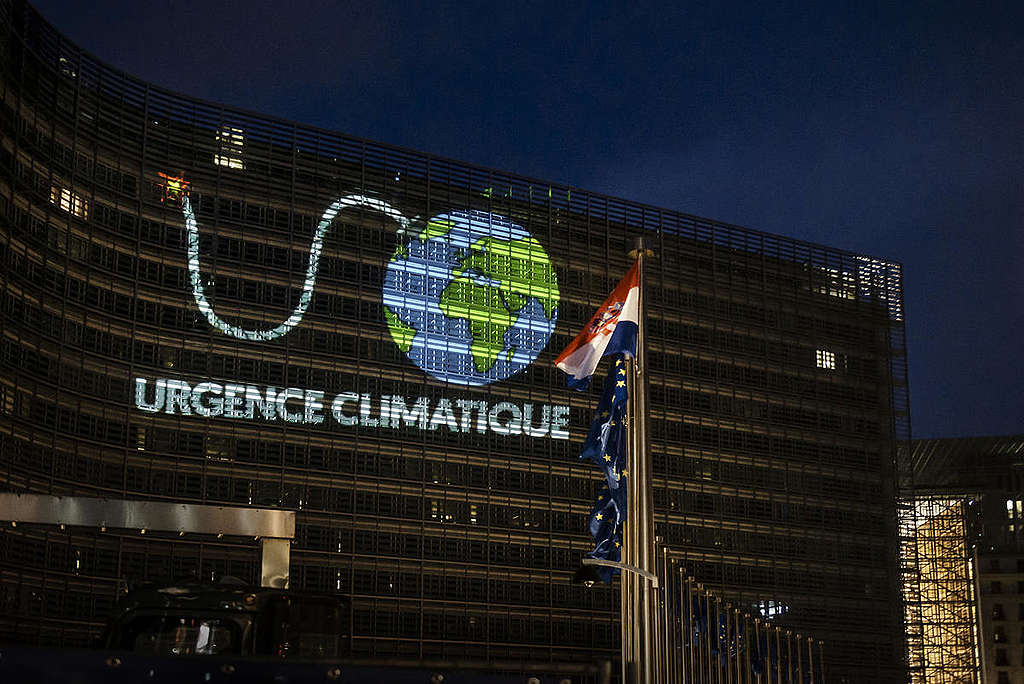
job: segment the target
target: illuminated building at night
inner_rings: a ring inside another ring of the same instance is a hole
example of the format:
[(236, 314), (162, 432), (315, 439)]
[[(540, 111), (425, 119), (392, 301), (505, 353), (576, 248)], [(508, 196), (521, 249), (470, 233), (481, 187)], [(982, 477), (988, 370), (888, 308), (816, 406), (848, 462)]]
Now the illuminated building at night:
[(1024, 641), (1024, 497), (1020, 468), (1024, 460), (1024, 436), (914, 440), (912, 444), (914, 495), (905, 499), (902, 514), (903, 560), (907, 579), (904, 590), (912, 681), (924, 684), (974, 684), (978, 682), (1005, 684), (1021, 681), (1024, 671), (1020, 644)]
[[(0, 1), (0, 488), (6, 491), (290, 509), (297, 512), (290, 586), (351, 595), (353, 650), (361, 656), (581, 660), (618, 656), (618, 588), (571, 582), (589, 543), (586, 522), (601, 475), (577, 458), (599, 390), (571, 392), (552, 362), (626, 271), (631, 238), (646, 235), (654, 251), (645, 283), (656, 530), (694, 577), (738, 605), (825, 642), (827, 681), (902, 682), (904, 665), (895, 507), (903, 471), (895, 445), (908, 437), (900, 266), (893, 263), (316, 129), (181, 96), (114, 70), (71, 44), (22, 1)], [(256, 583), (259, 568), (252, 540), (107, 529), (46, 529), (23, 524), (0, 533), (0, 637), (31, 643), (78, 645), (92, 640), (123, 583), (232, 576)]]

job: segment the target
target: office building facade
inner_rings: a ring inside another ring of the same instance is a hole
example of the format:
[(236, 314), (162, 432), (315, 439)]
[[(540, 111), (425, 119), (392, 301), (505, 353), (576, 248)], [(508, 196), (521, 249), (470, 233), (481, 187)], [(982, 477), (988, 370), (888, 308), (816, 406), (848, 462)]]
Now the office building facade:
[[(893, 445), (908, 435), (900, 268), (897, 264), (320, 130), (181, 96), (117, 71), (77, 48), (22, 1), (0, 2), (0, 251), (0, 486), (7, 491), (285, 508), (298, 512), (290, 586), (351, 595), (353, 649), (364, 656), (577, 659), (616, 658), (619, 638), (618, 586), (579, 587), (571, 579), (590, 543), (585, 526), (601, 475), (577, 459), (599, 391), (572, 392), (552, 363), (628, 268), (631, 241), (642, 235), (654, 251), (645, 280), (656, 532), (698, 579), (747, 609), (825, 642), (828, 681), (903, 682), (904, 667), (895, 512), (902, 467)], [(0, 534), (0, 621), (6, 639), (73, 646), (91, 640), (124, 583), (232, 576), (256, 582), (259, 564), (250, 540), (142, 534), (137, 530), (37, 529), (23, 524)]]

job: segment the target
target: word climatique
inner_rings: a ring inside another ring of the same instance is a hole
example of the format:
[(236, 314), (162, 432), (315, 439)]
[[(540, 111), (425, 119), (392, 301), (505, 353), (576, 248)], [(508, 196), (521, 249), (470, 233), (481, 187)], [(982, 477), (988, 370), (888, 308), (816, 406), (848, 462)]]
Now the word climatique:
[(419, 397), (409, 400), (401, 395), (378, 395), (344, 391), (329, 398), (324, 391), (290, 387), (284, 388), (238, 383), (205, 381), (193, 384), (177, 379), (162, 378), (153, 380), (136, 377), (134, 407), (143, 412), (206, 417), (317, 425), (332, 422), (341, 426), (361, 426), (365, 428), (437, 430), (442, 428), (453, 433), (491, 433), (508, 436), (522, 435), (535, 438), (568, 439), (569, 406), (520, 404), (507, 401), (492, 403), (480, 400)]

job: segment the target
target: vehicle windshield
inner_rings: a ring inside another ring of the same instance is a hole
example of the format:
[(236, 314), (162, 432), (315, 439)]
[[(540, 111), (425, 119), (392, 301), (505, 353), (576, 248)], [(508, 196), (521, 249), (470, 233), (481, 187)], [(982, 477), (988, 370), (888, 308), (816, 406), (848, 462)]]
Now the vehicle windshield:
[(161, 616), (136, 616), (121, 629), (121, 648), (149, 655), (165, 655), (169, 656), (235, 654), (240, 652), (242, 629), (236, 619), (228, 619), (203, 617)]

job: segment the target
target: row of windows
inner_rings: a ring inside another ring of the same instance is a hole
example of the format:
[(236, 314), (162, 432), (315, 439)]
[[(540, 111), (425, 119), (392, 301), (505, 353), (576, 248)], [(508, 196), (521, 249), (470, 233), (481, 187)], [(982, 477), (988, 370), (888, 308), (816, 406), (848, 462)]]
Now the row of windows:
[[(656, 298), (651, 300), (654, 304), (648, 326), (652, 339), (682, 340), (693, 346), (700, 346), (765, 357), (776, 362), (807, 362), (800, 351), (795, 358), (793, 346), (725, 331), (714, 331), (687, 325), (657, 316)], [(93, 265), (127, 276), (137, 273), (141, 280), (172, 289), (176, 295), (187, 287), (187, 276), (183, 267), (139, 259), (114, 249), (86, 243), (77, 236), (70, 239), (70, 254)], [(298, 297), (293, 287), (218, 275), (208, 289), (215, 300), (232, 301), (249, 305), (291, 306)], [(380, 268), (374, 265), (324, 256), (320, 272), (331, 280), (357, 284), (380, 282)], [(292, 274), (305, 271), (307, 254), (273, 246), (247, 244), (247, 252), (273, 254), (275, 261), (287, 262)], [(335, 316), (355, 315), (358, 307), (354, 300), (349, 307), (345, 299), (320, 293), (313, 300), (312, 313)], [(864, 336), (848, 324), (829, 323), (827, 328), (820, 327), (819, 336), (841, 340), (838, 331), (863, 350)], [(878, 370), (874, 362), (847, 354), (844, 371), (869, 378), (877, 377)], [(590, 314), (590, 305), (562, 302), (562, 316), (584, 319)], [(240, 242), (206, 235), (201, 241), (203, 253), (219, 253), (218, 247)], [(131, 318), (130, 303), (110, 312)], [(13, 209), (12, 225), (24, 222), (25, 213)], [(379, 320), (381, 311), (366, 311), (363, 318)], [(49, 232), (53, 229), (36, 220), (38, 230)], [(54, 285), (59, 296), (65, 287), (58, 280)], [(807, 327), (802, 325), (795, 332), (805, 337)], [(745, 318), (742, 323), (748, 327), (755, 318)], [(145, 323), (155, 323), (156, 316), (151, 316)]]
[[(16, 441), (5, 437), (1, 443), (11, 456), (9, 466), (26, 476), (51, 463), (54, 470), (40, 473), (83, 484), (94, 483), (97, 476), (116, 478), (110, 485), (136, 494), (204, 502), (278, 507), (396, 521), (404, 524), (451, 525), (455, 529), (480, 528), (579, 535), (586, 525), (586, 506), (595, 485), (582, 476), (584, 495), (563, 497), (559, 503), (577, 506), (577, 513), (545, 509), (553, 504), (549, 497), (528, 505), (511, 503), (503, 497), (526, 494), (507, 486), (508, 478), (493, 477), (494, 482), (506, 487), (471, 490), (461, 493), (446, 484), (421, 493), (400, 494), (377, 492), (365, 478), (357, 490), (248, 477), (243, 472), (234, 477), (218, 474), (212, 466), (207, 474), (176, 468), (172, 461), (157, 469), (150, 465), (95, 462), (81, 456), (58, 455), (44, 462), (25, 457), (35, 450), (18, 450)], [(659, 522), (659, 533), (675, 548), (704, 548), (781, 558), (805, 559), (816, 562), (841, 562), (869, 566), (880, 551), (876, 544), (852, 539), (847, 532), (869, 533), (885, 527), (883, 516), (854, 514), (836, 509), (655, 488), (656, 510), (681, 513), (714, 522), (714, 526)], [(722, 522), (758, 519), (763, 531), (746, 532), (721, 526)], [(334, 551), (335, 538), (328, 535), (308, 547)], [(818, 541), (809, 545), (806, 533), (810, 529)], [(497, 469), (495, 473), (523, 474)]]
[[(991, 616), (993, 621), (1003, 621), (1007, 620), (1007, 612), (1004, 608), (1004, 603), (993, 603), (991, 609)], [(1024, 622), (1024, 603), (1019, 603), (1017, 612), (1017, 621), (1021, 621)]]
[[(799, 278), (812, 284), (799, 284), (797, 289), (808, 289), (812, 291), (842, 298), (851, 298), (854, 294), (858, 294), (867, 286), (873, 285), (873, 279), (861, 284), (860, 262), (855, 262), (846, 269), (821, 266), (806, 271), (811, 275)], [(212, 156), (215, 163), (221, 163), (231, 168), (238, 168), (242, 161), (239, 155), (240, 129), (230, 125), (221, 125), (219, 130), (208, 133), (212, 144), (203, 145), (204, 141), (196, 139), (189, 129), (181, 128), (178, 132), (185, 135), (191, 144), (205, 147), (216, 151)], [(302, 155), (293, 155), (289, 153), (289, 161), (296, 165), (296, 169), (270, 175), (277, 177), (283, 176), (300, 185), (320, 186), (326, 188), (337, 188), (339, 184), (339, 169), (332, 169), (330, 176), (319, 176), (303, 172), (301, 168), (304, 159)], [(728, 273), (730, 277), (759, 283), (764, 280), (758, 271), (766, 265), (761, 259), (752, 259), (744, 266), (755, 269), (750, 273), (740, 273), (741, 264), (734, 258), (720, 261), (703, 268), (719, 274)], [(38, 129), (8, 107), (6, 114), (9, 120), (19, 119), (18, 126), (26, 132), (31, 128), (33, 132), (21, 137), (29, 139), (39, 138), (36, 150), (44, 157), (54, 157), (61, 159), (69, 155), (71, 150), (64, 152), (65, 145), (56, 142), (56, 147), (61, 148), (55, 156), (49, 149), (49, 132)], [(288, 227), (292, 225), (287, 218), (268, 220), (262, 208), (253, 208), (239, 204), (235, 208), (217, 212), (226, 218), (243, 219), (248, 223), (263, 226), (271, 226)], [(743, 249), (755, 249), (764, 247), (763, 240), (745, 233), (737, 235), (736, 247), (719, 251), (741, 253)], [(364, 156), (362, 169), (352, 169), (352, 180), (361, 184), (367, 182), (366, 165), (370, 160)], [(573, 245), (590, 239), (590, 231), (587, 230), (578, 235), (572, 233), (568, 235)], [(389, 183), (397, 194), (403, 194), (408, 184), (400, 183), (400, 173), (394, 177), (394, 183)], [(547, 224), (551, 217), (551, 209), (543, 206), (544, 215), (538, 217), (543, 224)], [(596, 231), (602, 235), (613, 226), (603, 221)], [(842, 274), (841, 292), (834, 290), (833, 282), (838, 276)], [(197, 159), (196, 155), (186, 147), (182, 147), (182, 153), (189, 159)], [(440, 186), (437, 196), (445, 198), (445, 189), (451, 194), (451, 186)], [(493, 199), (491, 193), (482, 193), (489, 200), (483, 208), (488, 209)], [(251, 184), (255, 179), (251, 173), (246, 173), (245, 180)], [(528, 216), (521, 217), (516, 215), (513, 220), (530, 222)], [(154, 141), (158, 139), (157, 130), (150, 133), (150, 139)], [(175, 127), (164, 126), (162, 130), (167, 134)], [(392, 180), (388, 173), (383, 173), (382, 179)], [(729, 230), (722, 227), (716, 227), (721, 232)], [(310, 217), (306, 220), (311, 225), (314, 218)], [(160, 154), (151, 149), (155, 158)], [(153, 121), (154, 126), (159, 126), (160, 121)], [(601, 247), (605, 246), (603, 237), (601, 237)], [(312, 158), (315, 164), (317, 158), (314, 154)], [(164, 199), (164, 194), (159, 194), (160, 200)], [(699, 268), (702, 261), (698, 260), (696, 263)], [(102, 183), (108, 187), (110, 183)], [(510, 202), (509, 211), (513, 207)], [(581, 209), (587, 208), (582, 204)], [(754, 237), (753, 242), (748, 239)], [(773, 242), (778, 239), (773, 237)]]
[[(818, 443), (773, 435), (761, 435), (712, 424), (702, 425), (656, 420), (651, 420), (652, 451), (656, 454), (655, 465), (661, 473), (670, 470), (663, 458), (678, 452), (680, 445), (709, 451), (723, 451), (735, 454), (769, 454), (778, 462), (826, 464), (873, 472), (883, 462), (884, 454), (835, 443)], [(84, 409), (54, 403), (42, 396), (10, 390), (11, 415), (19, 416), (36, 426), (110, 445), (136, 447), (137, 436), (130, 432), (126, 420), (131, 413), (129, 405), (132, 400), (127, 381), (110, 378), (108, 388), (116, 391), (110, 397), (111, 405), (104, 410), (107, 400), (93, 400)], [(546, 440), (538, 444), (532, 439), (507, 437), (491, 433), (460, 433), (454, 438), (445, 430), (384, 432), (377, 429), (351, 426), (322, 433), (319, 439), (328, 438), (342, 430), (350, 437), (376, 444), (378, 439), (408, 443), (410, 434), (419, 448), (437, 448), (482, 449), (492, 453), (536, 455), (539, 447), (547, 458), (570, 459), (576, 448), (571, 441)], [(215, 424), (242, 431), (247, 429), (228, 419), (209, 419), (217, 422), (197, 424), (195, 432), (187, 431), (187, 418), (185, 423), (174, 422), (185, 427), (172, 451), (179, 456), (206, 457), (207, 447), (203, 440)], [(570, 424), (580, 426), (589, 424), (590, 410), (578, 406), (570, 412)], [(186, 434), (194, 435), (191, 442), (183, 441)], [(259, 427), (264, 430), (273, 428), (268, 425)]]
[[(227, 378), (244, 382), (256, 377), (261, 384), (322, 388), (331, 390), (354, 389), (380, 394), (406, 393), (410, 387), (408, 382), (371, 378), (361, 374), (285, 364), (268, 360), (246, 359), (201, 351), (163, 347), (137, 340), (131, 343), (131, 362), (164, 374), (173, 369), (173, 373), (194, 376)], [(742, 400), (727, 396), (663, 386), (654, 375), (650, 394), (652, 405), (662, 410), (669, 422), (682, 416), (732, 417), (745, 424), (764, 424), (837, 434), (849, 434), (872, 438), (878, 435), (879, 423), (861, 415), (843, 415), (776, 404), (764, 401)], [(91, 370), (80, 363), (58, 363), (50, 354), (35, 350), (8, 338), (0, 339), (0, 364), (20, 370), (33, 380), (88, 394), (110, 397), (132, 397), (131, 378)], [(63, 343), (93, 351), (104, 351), (103, 341), (117, 342), (118, 338), (71, 321), (65, 321)], [(662, 426), (659, 412), (652, 422), (652, 434), (655, 438), (672, 440), (674, 431), (687, 428)], [(582, 425), (589, 421), (588, 411), (580, 406), (573, 417)], [(531, 369), (528, 379), (535, 381), (543, 380), (544, 373)], [(395, 345), (366, 343), (366, 348), (391, 348)], [(406, 364), (395, 354), (391, 361), (397, 369)], [(422, 392), (438, 394), (441, 390), (424, 386)], [(9, 295), (1, 301), (21, 303)]]
[[(990, 594), (1000, 594), (1004, 592), (1004, 583), (998, 580), (994, 580), (989, 583), (988, 590)], [(1011, 591), (1016, 591), (1016, 593), (1024, 594), (1024, 580), (1017, 580), (1016, 583), (1007, 583), (1009, 587), (1016, 586)], [(1022, 566), (1018, 570), (1018, 572), (1024, 572), (1024, 558), (1021, 562)], [(1008, 590), (1006, 593), (1011, 593)]]
[[(246, 257), (262, 254), (271, 256), (265, 265), (287, 266), (293, 270), (301, 270), (307, 257), (301, 252), (263, 245), (255, 246), (246, 244)], [(127, 232), (134, 242), (139, 230), (138, 217), (118, 211), (111, 206), (97, 206), (100, 224), (112, 226), (116, 225)], [(855, 328), (846, 323), (829, 322), (822, 327), (820, 323), (814, 328), (824, 334), (834, 335), (841, 331), (844, 337), (849, 337), (852, 344), (874, 340), (869, 328)], [(237, 253), (241, 255), (241, 242), (223, 237), (205, 237), (205, 253), (210, 253), (211, 244), (214, 252), (221, 256)], [(347, 225), (342, 228), (356, 231), (344, 242), (364, 246), (378, 243), (381, 233), (380, 229)], [(233, 201), (212, 198), (205, 201), (197, 199), (198, 209), (201, 217), (212, 219), (223, 214), (221, 207), (230, 205)], [(765, 316), (759, 315), (756, 307), (747, 306), (741, 321), (746, 325)], [(314, 221), (313, 216), (297, 215), (305, 233)], [(173, 231), (174, 237), (170, 244), (178, 249), (182, 245), (180, 228), (175, 227)], [(110, 268), (114, 258), (113, 249), (109, 258), (100, 261), (100, 265)], [(17, 166), (23, 175), (35, 173), (18, 162)], [(121, 272), (130, 272), (132, 265), (128, 262), (117, 269)], [(38, 174), (38, 184), (47, 184), (49, 180)], [(366, 282), (366, 274), (359, 273), (359, 282)], [(654, 287), (650, 290), (655, 294), (665, 288)], [(143, 237), (157, 226), (151, 225), (149, 230), (143, 230)], [(807, 326), (802, 323), (800, 332), (809, 332)], [(177, 284), (182, 282), (181, 276), (175, 276), (173, 280)], [(77, 252), (84, 249), (73, 244), (71, 248)], [(330, 258), (325, 263), (326, 268), (331, 271)], [(90, 253), (95, 254), (96, 248), (92, 247)], [(378, 240), (369, 240), (372, 234)], [(807, 316), (799, 316), (801, 321)]]
[[(350, 387), (352, 374), (313, 367), (290, 365), (277, 361), (250, 359), (176, 347), (163, 347), (137, 340), (130, 343), (126, 338), (86, 326), (32, 306), (29, 302), (8, 292), (3, 296), (3, 315), (13, 324), (20, 321), (22, 329), (42, 331), (52, 338), (107, 358), (128, 360), (150, 367), (174, 368), (181, 372), (259, 382), (265, 384), (316, 387)], [(844, 416), (721, 397), (712, 399), (708, 394), (684, 392), (680, 388), (662, 387), (656, 375), (652, 389), (655, 405), (677, 406), (688, 414), (698, 413), (731, 414), (748, 420), (768, 420), (775, 424), (833, 432), (846, 431), (873, 437), (877, 434), (878, 423), (862, 416)], [(683, 372), (693, 380), (764, 387), (781, 392), (798, 391), (819, 401), (859, 400), (862, 405), (872, 397), (877, 404), (878, 391), (730, 364), (667, 354), (651, 354), (651, 368), (669, 373)], [(402, 367), (406, 365), (390, 341), (361, 338), (354, 335), (329, 335), (324, 331), (305, 331), (299, 328), (294, 335), (296, 346), (312, 339), (317, 347), (321, 339), (341, 341), (340, 350), (363, 359), (381, 359)], [(556, 382), (561, 380), (554, 369), (535, 364), (524, 376), (534, 382)], [(55, 373), (58, 369), (41, 354), (32, 353), (33, 358), (25, 361)], [(141, 308), (156, 307), (140, 300), (134, 300)], [(684, 361), (666, 367), (667, 360)], [(195, 313), (187, 313), (194, 322), (199, 319)], [(360, 382), (366, 381), (366, 375), (360, 375)], [(200, 330), (205, 324), (194, 323)]]
[(32, 151), (37, 158), (47, 160), (47, 165), (51, 166), (54, 173), (78, 184), (83, 183), (93, 184), (108, 191), (113, 191), (129, 197), (136, 196), (138, 188), (138, 177), (131, 172), (113, 167), (100, 160), (93, 151), (84, 151), (81, 142), (75, 149), (53, 137), (46, 131), (30, 122), (15, 111), (8, 99), (0, 100), (0, 113), (6, 130), (16, 131), (18, 146)]
[(996, 573), (1003, 572), (1009, 572), (1024, 573), (1024, 558), (1008, 559), (990, 558), (985, 561), (986, 568), (986, 572), (992, 572)]
[[(330, 593), (335, 591), (358, 597), (417, 598), (475, 605), (485, 602), (496, 604), (491, 613), (506, 605), (617, 612), (617, 590), (602, 585), (589, 590), (568, 580), (579, 563), (579, 551), (510, 542), (504, 545), (443, 537), (405, 535), (359, 530), (329, 530), (299, 523), (291, 573), (294, 588)], [(42, 536), (1, 533), (0, 544), (11, 569), (30, 569), (67, 577), (111, 581), (118, 576), (134, 581), (174, 582), (190, 577), (214, 580), (229, 574), (251, 582), (258, 571), (256, 548), (182, 541), (125, 539), (113, 534), (90, 539), (53, 534)], [(749, 578), (742, 588), (745, 596), (771, 596), (770, 591), (782, 591), (791, 616), (820, 612), (821, 602), (856, 613), (858, 605), (874, 599), (864, 594), (866, 575), (799, 570), (781, 564), (777, 567), (732, 566), (725, 574), (726, 584), (737, 586), (733, 578)], [(837, 598), (801, 598), (791, 593), (800, 581), (813, 581)], [(341, 545), (327, 554), (315, 553), (305, 547), (314, 533), (328, 534)], [(430, 566), (430, 561), (450, 558), (458, 552), (487, 570), (485, 574), (463, 567)], [(396, 541), (416, 548), (409, 561), (386, 559)], [(373, 568), (362, 565), (361, 558), (381, 556)], [(553, 578), (536, 571), (548, 567), (562, 571)], [(870, 625), (870, 617), (852, 617), (852, 624)], [(749, 598), (751, 609), (760, 600)], [(859, 583), (859, 593), (850, 589)]]
[[(441, 510), (427, 508), (428, 501), (410, 497), (388, 499), (387, 506), (356, 504), (351, 490), (280, 481), (276, 473), (329, 473), (328, 477), (346, 476), (437, 485), (434, 489), (461, 490), (494, 496), (501, 492), (533, 497), (539, 505), (549, 504), (550, 497), (567, 502), (585, 502), (592, 497), (595, 484), (586, 472), (562, 475), (511, 468), (503, 457), (486, 465), (425, 460), (407, 447), (402, 454), (382, 454), (378, 443), (365, 442), (359, 450), (294, 443), (242, 440), (232, 449), (221, 436), (149, 426), (137, 429), (141, 439), (129, 440), (127, 455), (133, 463), (123, 464), (124, 456), (106, 460), (85, 453), (73, 454), (3, 436), (0, 440), (8, 457), (8, 466), (25, 475), (32, 473), (109, 489), (126, 489), (140, 493), (247, 504), (272, 505), (337, 512), (381, 513), (464, 524), (487, 524), (487, 510), (475, 503), (443, 502)], [(717, 519), (777, 521), (783, 524), (847, 531), (880, 529), (885, 525), (883, 512), (841, 506), (844, 500), (871, 507), (878, 492), (868, 483), (861, 484), (859, 498), (849, 491), (830, 498), (827, 506), (794, 503), (785, 495), (786, 491), (807, 495), (833, 480), (824, 476), (783, 470), (770, 487), (756, 487), (756, 498), (738, 498), (728, 493), (684, 491), (676, 482), (655, 489), (656, 509)], [(262, 479), (218, 475), (213, 467), (232, 468), (246, 465), (258, 466), (266, 476)], [(206, 476), (191, 468), (181, 468), (185, 448), (203, 455), (209, 464)], [(526, 514), (512, 526), (547, 530), (553, 525), (544, 514)], [(679, 536), (679, 543), (695, 542), (682, 527), (665, 533)], [(551, 457), (551, 462), (565, 466), (576, 462), (572, 454)], [(732, 534), (724, 530), (713, 545), (721, 546)], [(740, 476), (756, 469), (752, 466), (733, 466)], [(164, 443), (164, 452), (152, 450), (153, 443)], [(689, 462), (696, 459), (678, 456), (669, 460)], [(573, 522), (566, 528), (558, 527), (574, 533)]]
[[(43, 266), (5, 248), (3, 256), (11, 272), (19, 274), (26, 280), (66, 300), (106, 312), (114, 317), (169, 329), (177, 329), (209, 335), (210, 328), (189, 303), (182, 307), (153, 302), (123, 294)], [(740, 340), (748, 348), (744, 351), (773, 363), (837, 369), (835, 353), (812, 350), (723, 331), (712, 331), (693, 325), (651, 319), (652, 328), (662, 327), (667, 338), (651, 335), (654, 345), (672, 340), (672, 346), (680, 342), (691, 348), (728, 349), (730, 340)], [(216, 287), (210, 289), (229, 295), (220, 297), (250, 307), (261, 303), (284, 310), (298, 297), (292, 289), (284, 286), (232, 278), (218, 278)], [(346, 320), (380, 323), (384, 319), (381, 302), (321, 293), (313, 296), (310, 314), (328, 317), (336, 327)], [(353, 351), (358, 337), (305, 327), (299, 330), (289, 340), (297, 350), (310, 348), (333, 353)], [(842, 366), (845, 375), (869, 380), (877, 377), (880, 367), (878, 362), (844, 354)], [(371, 355), (380, 355), (390, 350), (389, 358), (398, 359), (388, 342), (373, 341)], [(555, 333), (549, 345), (555, 348), (570, 341), (571, 332)], [(174, 268), (178, 285), (174, 290), (177, 297), (186, 288), (184, 269)], [(673, 359), (673, 353), (657, 352), (652, 359), (654, 368)], [(248, 328), (266, 325), (266, 320), (245, 320), (240, 323)], [(830, 363), (822, 364), (822, 354), (829, 354)], [(165, 273), (171, 267), (159, 266)]]

